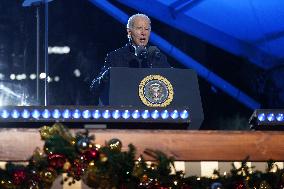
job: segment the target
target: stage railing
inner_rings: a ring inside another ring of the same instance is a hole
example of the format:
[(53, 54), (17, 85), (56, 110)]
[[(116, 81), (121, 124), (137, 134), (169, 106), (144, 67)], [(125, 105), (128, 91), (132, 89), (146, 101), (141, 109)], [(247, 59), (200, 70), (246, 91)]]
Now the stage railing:
[[(94, 134), (96, 138), (95, 142), (103, 145), (108, 139), (117, 138), (121, 140), (123, 144), (123, 148), (127, 150), (127, 146), (130, 142), (137, 147), (138, 155), (143, 153), (146, 148), (154, 149), (158, 149), (171, 156), (174, 156), (177, 161), (240, 161), (249, 156), (249, 161), (266, 161), (268, 160), (283, 161), (284, 157), (284, 132), (274, 131), (201, 131), (179, 130), (141, 130), (133, 129), (128, 130), (106, 129), (92, 129), (89, 134)], [(21, 161), (26, 160), (33, 152), (36, 147), (42, 148), (43, 144), (40, 138), (39, 129), (3, 128), (0, 131), (0, 160), (5, 161)], [(76, 129), (73, 130), (75, 133)]]

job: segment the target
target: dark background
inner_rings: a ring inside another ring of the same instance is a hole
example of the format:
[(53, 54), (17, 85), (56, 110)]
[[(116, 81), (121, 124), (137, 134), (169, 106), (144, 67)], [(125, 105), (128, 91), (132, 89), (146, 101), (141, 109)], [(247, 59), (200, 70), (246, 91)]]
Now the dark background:
[[(89, 91), (89, 85), (92, 79), (99, 71), (102, 66), (107, 53), (124, 45), (127, 41), (125, 26), (121, 24), (86, 0), (55, 0), (49, 4), (49, 46), (69, 46), (71, 50), (68, 55), (49, 55), (49, 77), (60, 76), (60, 82), (50, 82), (48, 97), (50, 105), (92, 105), (98, 102)], [(265, 71), (251, 64), (245, 59), (237, 57), (207, 43), (168, 26), (152, 18), (152, 30), (186, 53), (194, 59), (232, 84), (262, 104), (262, 108), (276, 108), (283, 107), (283, 66)], [(5, 75), (0, 81), (4, 85), (25, 97), (31, 104), (35, 103), (36, 81), (29, 78), (19, 81), (9, 79), (9, 75), (13, 73), (18, 74), (26, 73), (28, 75), (36, 72), (36, 7), (22, 7), (22, 0), (1, 0), (0, 5), (0, 72)], [(229, 96), (200, 77), (199, 84), (205, 119), (201, 129), (227, 129), (238, 130), (249, 129), (248, 120), (253, 111)], [(13, 97), (4, 90), (0, 90), (2, 98), (10, 105), (15, 105), (24, 98)], [(41, 21), (40, 25), (41, 45), (41, 54), (43, 53), (44, 15), (43, 7), (39, 7)], [(128, 8), (115, 1), (109, 1), (129, 15), (137, 13), (136, 11)], [(168, 57), (169, 63), (176, 68), (186, 68), (175, 60)], [(40, 80), (40, 98), (42, 103), (44, 81)], [(41, 56), (41, 72), (44, 72), (43, 56)], [(74, 73), (76, 69), (80, 70), (80, 77), (76, 77)]]

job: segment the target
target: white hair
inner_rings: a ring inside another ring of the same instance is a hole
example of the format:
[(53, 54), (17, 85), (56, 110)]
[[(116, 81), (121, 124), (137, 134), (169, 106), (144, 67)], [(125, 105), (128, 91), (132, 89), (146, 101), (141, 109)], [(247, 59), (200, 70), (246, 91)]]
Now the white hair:
[(135, 14), (131, 16), (128, 20), (127, 25), (126, 24), (127, 29), (132, 29), (134, 25), (134, 22), (135, 18), (139, 17), (144, 18), (147, 20), (148, 20), (150, 28), (151, 26), (151, 21), (149, 17), (147, 15), (138, 13), (139, 14)]

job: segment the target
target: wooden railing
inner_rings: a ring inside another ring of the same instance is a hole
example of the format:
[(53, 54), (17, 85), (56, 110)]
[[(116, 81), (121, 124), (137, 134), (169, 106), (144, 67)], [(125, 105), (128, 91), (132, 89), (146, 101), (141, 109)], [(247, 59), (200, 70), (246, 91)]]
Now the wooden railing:
[[(103, 145), (108, 139), (117, 138), (121, 140), (123, 144), (123, 149), (127, 149), (127, 145), (131, 143), (135, 145), (139, 155), (147, 148), (160, 150), (169, 155), (174, 156), (176, 160), (185, 161), (212, 161), (237, 161), (244, 160), (248, 155), (250, 161), (266, 161), (270, 159), (277, 161), (284, 161), (284, 132), (268, 131), (263, 132), (259, 131), (200, 131), (178, 130), (103, 130), (90, 130), (90, 134), (94, 134), (96, 138), (95, 142)], [(36, 147), (43, 148), (43, 141), (41, 141), (38, 129), (0, 129), (0, 161), (23, 161), (28, 159), (32, 154)], [(75, 132), (77, 130), (71, 130)]]

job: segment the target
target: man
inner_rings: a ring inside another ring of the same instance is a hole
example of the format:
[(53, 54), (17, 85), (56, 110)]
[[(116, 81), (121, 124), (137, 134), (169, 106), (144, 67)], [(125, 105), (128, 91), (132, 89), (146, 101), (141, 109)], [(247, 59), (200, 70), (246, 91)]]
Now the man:
[(151, 22), (148, 16), (144, 14), (135, 14), (128, 19), (127, 28), (127, 35), (129, 42), (125, 46), (118, 49), (108, 54), (105, 60), (105, 64), (100, 73), (91, 83), (90, 88), (93, 93), (99, 91), (103, 83), (108, 80), (108, 71), (110, 67), (122, 67), (145, 68), (169, 68), (170, 66), (167, 61), (166, 57), (157, 47), (148, 45), (150, 35), (151, 31)]

